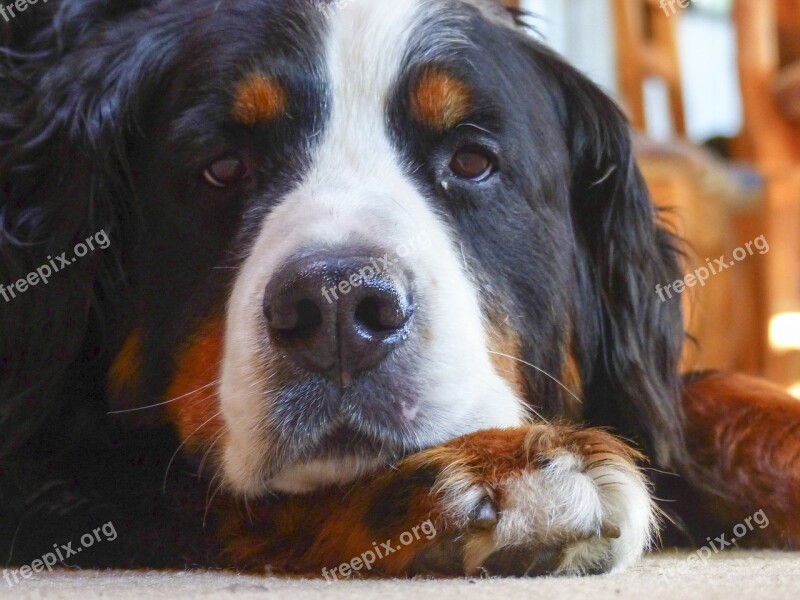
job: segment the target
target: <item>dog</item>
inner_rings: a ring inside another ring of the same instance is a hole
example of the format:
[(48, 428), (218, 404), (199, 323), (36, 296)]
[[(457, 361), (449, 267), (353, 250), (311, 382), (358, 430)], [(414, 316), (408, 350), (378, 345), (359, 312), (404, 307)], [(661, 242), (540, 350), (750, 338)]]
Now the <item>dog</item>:
[[(661, 301), (653, 289), (681, 275), (680, 241), (661, 224), (633, 157), (628, 123), (620, 109), (591, 82), (525, 31), (520, 18), (488, 0), (358, 0), (330, 3), (307, 0), (51, 0), (18, 8), (3, 26), (0, 104), (0, 421), (0, 555), (22, 566), (58, 550), (59, 563), (88, 567), (217, 567), (333, 576), (593, 574), (626, 568), (655, 543), (661, 520), (665, 543), (704, 543), (760, 510), (771, 526), (753, 529), (737, 544), (791, 548), (800, 543), (800, 406), (771, 384), (728, 373), (678, 374), (685, 336), (679, 300)], [(115, 540), (91, 535), (111, 523)]]

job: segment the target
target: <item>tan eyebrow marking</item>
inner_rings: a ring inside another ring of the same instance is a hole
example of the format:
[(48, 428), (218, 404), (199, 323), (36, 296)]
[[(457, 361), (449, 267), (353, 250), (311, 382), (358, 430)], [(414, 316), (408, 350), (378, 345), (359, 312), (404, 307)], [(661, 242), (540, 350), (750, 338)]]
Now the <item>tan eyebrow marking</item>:
[(467, 116), (471, 102), (469, 90), (466, 84), (452, 75), (434, 67), (423, 73), (412, 93), (411, 104), (413, 116), (422, 123), (438, 131), (444, 131), (457, 125)]
[(275, 120), (285, 113), (288, 102), (286, 90), (276, 79), (254, 71), (246, 77), (238, 84), (235, 95), (234, 105), (231, 113), (233, 118), (239, 123), (250, 126)]

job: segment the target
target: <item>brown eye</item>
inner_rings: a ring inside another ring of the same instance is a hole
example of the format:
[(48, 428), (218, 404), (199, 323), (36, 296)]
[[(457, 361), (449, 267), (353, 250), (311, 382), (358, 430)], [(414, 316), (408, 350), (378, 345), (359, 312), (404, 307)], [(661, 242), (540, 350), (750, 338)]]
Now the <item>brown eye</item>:
[(464, 148), (457, 151), (450, 164), (451, 171), (458, 177), (478, 182), (486, 179), (494, 172), (496, 163), (496, 157), (488, 151), (477, 148)]
[(219, 159), (210, 164), (208, 168), (204, 171), (204, 179), (211, 185), (218, 188), (225, 188), (235, 184), (242, 180), (248, 173), (247, 167), (238, 156), (230, 155)]

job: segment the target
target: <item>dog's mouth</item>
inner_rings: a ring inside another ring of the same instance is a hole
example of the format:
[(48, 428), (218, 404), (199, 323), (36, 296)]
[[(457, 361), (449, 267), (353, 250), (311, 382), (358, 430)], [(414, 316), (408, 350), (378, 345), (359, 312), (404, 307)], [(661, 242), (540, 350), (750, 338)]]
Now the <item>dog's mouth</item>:
[(369, 436), (349, 425), (339, 425), (323, 435), (312, 452), (315, 457), (340, 458), (352, 454), (356, 454), (368, 456), (381, 453), (385, 445), (383, 440)]
[(316, 424), (307, 424), (286, 434), (278, 444), (280, 452), (265, 468), (263, 475), (264, 486), (269, 489), (297, 493), (348, 480), (353, 480), (382, 466), (390, 465), (403, 456), (419, 448), (413, 448), (409, 437), (391, 429), (384, 424), (356, 424), (357, 419), (350, 416), (343, 416), (323, 426)]
[[(420, 394), (407, 384), (406, 370), (397, 365), (398, 374), (374, 373), (359, 377), (343, 390), (339, 386), (316, 377), (303, 378), (280, 393), (273, 400), (269, 420), (277, 438), (282, 463), (295, 463), (322, 459), (392, 457), (420, 449), (414, 442), (415, 437), (426, 425), (426, 411), (421, 407)], [(387, 365), (386, 370), (390, 372), (395, 365)]]

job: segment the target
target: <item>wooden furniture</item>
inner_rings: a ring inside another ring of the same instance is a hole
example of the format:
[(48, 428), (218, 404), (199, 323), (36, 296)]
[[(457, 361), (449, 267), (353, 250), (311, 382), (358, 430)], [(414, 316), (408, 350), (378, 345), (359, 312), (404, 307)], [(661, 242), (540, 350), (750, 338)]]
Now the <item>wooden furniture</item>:
[[(738, 246), (757, 237), (762, 232), (752, 226), (753, 216), (759, 214), (762, 191), (760, 185), (743, 185), (741, 172), (705, 150), (682, 141), (659, 143), (638, 135), (635, 140), (637, 159), (656, 205), (663, 210), (662, 219), (670, 230), (676, 233), (686, 242), (683, 272), (688, 274), (721, 256), (729, 257)], [(763, 369), (763, 359), (766, 349), (766, 332), (764, 315), (763, 270), (766, 266), (765, 256), (755, 254), (733, 268), (713, 276), (704, 285), (686, 289), (681, 297), (684, 307), (687, 331), (693, 340), (685, 345), (682, 360), (682, 370), (727, 369), (759, 374)]]
[[(677, 30), (686, 10), (676, 6), (675, 13), (661, 7), (659, 0), (611, 0), (614, 10), (621, 100), (637, 130), (647, 132), (644, 87), (649, 78), (659, 78), (669, 90), (670, 114), (676, 136), (671, 143), (657, 143), (641, 135), (636, 138), (637, 158), (656, 205), (664, 210), (662, 214), (668, 226), (686, 241), (685, 273), (721, 256), (730, 256), (735, 248), (761, 234), (759, 224), (761, 189), (759, 183), (742, 175), (742, 171), (685, 140), (685, 121), (677, 38)], [(766, 349), (766, 321), (762, 274), (767, 264), (757, 256), (713, 277), (706, 285), (688, 290), (683, 294), (687, 330), (696, 343), (686, 343), (682, 364), (683, 370), (732, 369), (753, 373), (763, 372)]]
[(686, 132), (680, 64), (676, 40), (676, 30), (679, 18), (677, 14), (668, 16), (661, 7), (659, 0), (613, 0), (617, 46), (617, 62), (620, 91), (634, 127), (640, 131), (647, 132), (644, 85), (648, 78), (655, 77), (667, 86), (674, 131), (679, 136), (684, 137)]
[[(766, 179), (766, 199), (764, 232), (770, 244), (766, 274), (769, 317), (788, 312), (800, 312), (800, 124), (792, 123), (783, 112), (775, 96), (775, 85), (781, 69), (793, 60), (800, 60), (800, 0), (736, 0), (735, 17), (739, 40), (739, 66), (745, 117), (743, 137), (744, 158), (751, 160)], [(800, 381), (800, 352), (783, 351), (772, 348), (768, 354), (767, 376), (787, 385)]]
[(778, 74), (775, 85), (775, 92), (779, 107), (785, 117), (791, 121), (796, 123), (800, 122), (800, 59), (786, 67)]
[[(778, 22), (779, 6), (796, 5), (800, 11), (800, 0), (737, 0), (735, 7), (735, 17), (739, 42), (738, 56), (745, 117), (745, 129), (743, 134), (750, 159), (768, 175), (794, 170), (800, 163), (800, 126), (791, 124), (782, 113), (774, 97), (774, 86), (782, 67), (778, 32), (781, 28)], [(796, 36), (800, 39), (800, 18), (797, 24)]]

